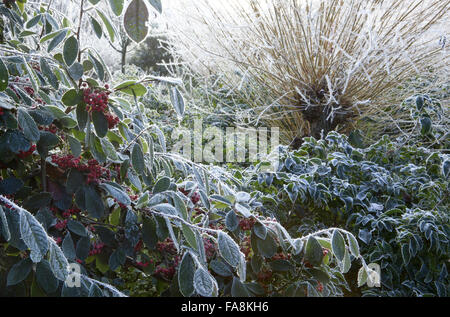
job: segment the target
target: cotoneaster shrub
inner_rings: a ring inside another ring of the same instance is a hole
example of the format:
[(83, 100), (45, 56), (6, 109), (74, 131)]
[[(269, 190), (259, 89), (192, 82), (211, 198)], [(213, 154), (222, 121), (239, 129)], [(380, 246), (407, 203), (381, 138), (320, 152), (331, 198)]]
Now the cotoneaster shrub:
[[(364, 295), (405, 296), (448, 296), (449, 279), (448, 274), (450, 220), (449, 216), (450, 200), (449, 192), (450, 156), (423, 147), (395, 142), (386, 136), (366, 148), (355, 134), (351, 138), (335, 133), (331, 133), (321, 141), (308, 137), (298, 150), (285, 153), (282, 157), (279, 171), (274, 174), (263, 174), (249, 170), (247, 176), (249, 187), (259, 194), (264, 202), (263, 214), (276, 217), (290, 232), (299, 232), (306, 234), (330, 226), (342, 227), (354, 233), (358, 238), (363, 256), (381, 267), (381, 288), (362, 289)], [(362, 276), (350, 273), (349, 277), (355, 285), (360, 284)], [(354, 294), (358, 294), (359, 290), (353, 289)]]
[[(306, 235), (289, 232), (274, 219), (262, 214), (263, 201), (246, 186), (245, 180), (222, 169), (196, 164), (168, 152), (165, 137), (158, 125), (151, 122), (151, 111), (140, 102), (154, 80), (169, 85), (176, 114), (183, 117), (185, 105), (173, 79), (151, 77), (129, 79), (116, 86), (96, 47), (80, 47), (80, 28), (83, 18), (89, 17), (96, 36), (113, 38), (115, 27), (94, 5), (100, 1), (81, 1), (79, 20), (71, 22), (47, 6), (23, 1), (7, 1), (0, 4), (1, 19), (3, 23), (0, 64), (0, 229), (0, 295), (5, 296), (114, 296), (135, 295), (231, 296), (278, 295), (309, 296), (340, 296), (347, 285), (342, 273), (348, 270), (353, 259), (362, 265), (361, 274), (376, 279), (374, 273), (360, 254), (358, 242), (351, 232), (331, 227)], [(115, 15), (122, 17), (129, 37), (136, 42), (145, 40), (150, 9), (161, 13), (161, 3), (157, 1), (108, 1)], [(79, 263), (81, 272), (74, 274), (68, 271), (68, 263)], [(78, 277), (81, 283), (79, 287), (70, 287), (67, 277)], [(128, 282), (140, 273), (140, 286)]]

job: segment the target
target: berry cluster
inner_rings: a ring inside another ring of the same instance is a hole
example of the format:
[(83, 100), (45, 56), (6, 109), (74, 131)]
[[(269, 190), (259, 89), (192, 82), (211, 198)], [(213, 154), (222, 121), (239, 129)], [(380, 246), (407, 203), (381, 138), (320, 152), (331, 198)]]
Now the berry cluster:
[(177, 251), (173, 242), (170, 238), (168, 238), (163, 242), (158, 242), (156, 247), (159, 252), (163, 253), (176, 254), (177, 252)]
[(257, 274), (257, 279), (261, 282), (268, 282), (272, 277), (272, 271), (265, 269), (261, 271)]
[(216, 252), (216, 247), (214, 243), (209, 239), (207, 238), (203, 238), (205, 250), (205, 253), (208, 260), (212, 259)]
[(107, 112), (109, 113), (105, 113), (105, 116), (108, 122), (108, 127), (110, 130), (115, 128), (118, 124), (120, 121), (120, 119), (116, 116), (114, 114)]
[(139, 252), (142, 250), (143, 246), (143, 242), (142, 240), (138, 240), (140, 241), (135, 245), (134, 250), (134, 252), (138, 253)]
[[(83, 92), (83, 99), (86, 104), (86, 110), (89, 112), (95, 111), (100, 112), (106, 112), (108, 105), (109, 96), (111, 92), (97, 89), (93, 91), (88, 87), (85, 82), (82, 87), (84, 87)], [(106, 84), (105, 87), (107, 89), (108, 86)]]
[(51, 132), (51, 133), (56, 134), (58, 129), (56, 126), (57, 125), (51, 124), (50, 126), (46, 127), (39, 126), (39, 130)]
[(319, 292), (322, 292), (323, 290), (323, 286), (320, 281), (319, 283), (318, 281), (318, 284), (316, 288)]
[(291, 254), (286, 255), (282, 253), (278, 253), (276, 254), (270, 259), (275, 260), (286, 260), (291, 258)]
[(252, 218), (245, 218), (240, 220), (239, 225), (241, 229), (241, 230), (245, 231), (247, 230), (251, 230), (255, 224), (256, 223), (256, 219)]
[(175, 266), (171, 266), (167, 268), (165, 267), (159, 266), (155, 269), (154, 274), (154, 275), (159, 276), (167, 280), (171, 280), (173, 277), (175, 273)]
[(62, 215), (64, 218), (68, 218), (72, 216), (72, 215), (76, 215), (80, 213), (81, 211), (80, 209), (76, 208), (72, 208), (70, 209), (69, 209), (62, 214)]
[(33, 154), (33, 153), (36, 149), (36, 145), (31, 145), (28, 151), (20, 151), (17, 155), (18, 158), (23, 159)]
[(56, 223), (55, 228), (60, 231), (64, 230), (67, 226), (68, 220), (61, 220)]
[(89, 253), (89, 256), (100, 254), (102, 250), (105, 246), (105, 244), (103, 243), (93, 243), (92, 248)]
[(111, 176), (110, 174), (110, 170), (103, 167), (99, 165), (98, 161), (94, 159), (89, 160), (87, 164), (82, 163), (80, 158), (76, 158), (72, 155), (62, 156), (52, 155), (52, 162), (59, 166), (61, 169), (65, 170), (73, 168), (81, 172), (87, 172), (87, 184), (94, 183), (98, 183), (98, 180), (103, 177), (109, 180)]
[(4, 115), (4, 109), (2, 108), (0, 108), (0, 116)]
[(151, 261), (152, 263), (152, 261), (151, 259), (150, 262), (138, 262), (135, 264), (141, 268), (145, 268), (148, 267)]
[[(194, 205), (197, 204), (200, 199), (200, 197), (199, 193), (195, 192), (190, 197), (191, 200)], [(182, 188), (177, 189), (186, 196), (189, 196), (190, 194), (191, 193), (187, 190), (183, 188)]]
[(252, 250), (251, 244), (251, 240), (249, 236), (247, 236), (243, 239), (242, 243), (241, 248), (240, 247), (242, 253), (247, 257), (249, 257), (248, 256)]

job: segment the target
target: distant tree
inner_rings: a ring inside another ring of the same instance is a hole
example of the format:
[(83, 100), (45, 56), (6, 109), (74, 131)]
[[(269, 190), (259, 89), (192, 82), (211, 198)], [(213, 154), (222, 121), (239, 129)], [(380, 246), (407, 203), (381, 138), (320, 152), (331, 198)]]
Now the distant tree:
[(146, 40), (137, 47), (133, 54), (130, 58), (129, 63), (137, 66), (141, 68), (147, 72), (151, 72), (156, 73), (160, 75), (167, 75), (168, 73), (165, 67), (159, 64), (163, 62), (169, 62), (172, 57), (166, 49), (168, 45), (164, 42), (165, 38), (161, 36), (149, 36)]

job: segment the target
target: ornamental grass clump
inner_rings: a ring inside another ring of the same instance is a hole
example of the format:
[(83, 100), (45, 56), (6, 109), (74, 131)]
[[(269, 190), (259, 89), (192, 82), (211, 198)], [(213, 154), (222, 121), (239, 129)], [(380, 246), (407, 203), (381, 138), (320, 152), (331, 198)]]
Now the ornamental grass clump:
[[(212, 1), (204, 0), (196, 3), (197, 14), (189, 17), (189, 21), (176, 29), (169, 37), (174, 52), (200, 74), (224, 74), (227, 82), (235, 91), (242, 92), (251, 106), (252, 115), (246, 117), (250, 124), (265, 122), (282, 128), (286, 142), (307, 135), (318, 137), (332, 130), (348, 131), (358, 118), (375, 109), (402, 102), (411, 92), (404, 88), (404, 93), (389, 93), (402, 83), (418, 76), (424, 76), (429, 73), (448, 69), (448, 55), (445, 50), (446, 44), (442, 36), (442, 22), (447, 18), (450, 7), (450, 0), (373, 0), (369, 1), (353, 0), (331, 0), (301, 1), (297, 0), (231, 1), (223, 8), (218, 8)], [(249, 83), (258, 91), (269, 95), (270, 99), (264, 101), (245, 90)]]

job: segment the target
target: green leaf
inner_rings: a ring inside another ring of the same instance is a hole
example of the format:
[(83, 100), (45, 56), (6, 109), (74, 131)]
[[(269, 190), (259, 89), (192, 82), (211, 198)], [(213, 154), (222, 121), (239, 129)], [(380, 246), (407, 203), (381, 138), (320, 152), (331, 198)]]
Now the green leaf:
[(74, 157), (79, 157), (81, 154), (82, 150), (81, 143), (75, 138), (69, 135), (67, 137), (71, 151)]
[(142, 0), (133, 0), (128, 6), (125, 13), (123, 22), (124, 24), (125, 30), (128, 35), (134, 42), (139, 43), (143, 41), (147, 36), (149, 30), (147, 25), (149, 18), (149, 13), (147, 8), (145, 4)]
[(7, 219), (4, 211), (1, 205), (0, 206), (0, 220), (1, 224), (0, 231), (7, 242), (8, 241), (11, 239), (11, 234), (9, 228)]
[(148, 0), (149, 2), (152, 6), (153, 7), (161, 14), (162, 12), (162, 5), (161, 0)]
[(82, 101), (82, 94), (75, 89), (70, 89), (72, 90), (68, 90), (62, 97), (61, 101), (62, 101), (64, 105), (69, 106), (74, 106), (78, 104)]
[(62, 243), (62, 249), (64, 254), (67, 258), (69, 260), (74, 261), (76, 258), (76, 252), (73, 240), (72, 239), (70, 232), (68, 232)]
[[(225, 224), (227, 228), (231, 231), (235, 231), (238, 228), (239, 224), (239, 219), (236, 214), (233, 210), (232, 210), (228, 212), (225, 219)], [(263, 241), (265, 239), (264, 237)]]
[(350, 233), (348, 233), (347, 236), (349, 244), (349, 247), (352, 254), (355, 258), (359, 258), (360, 254), (359, 245), (355, 237)]
[(9, 73), (7, 68), (2, 59), (0, 57), (0, 91), (4, 91), (8, 86), (9, 77)]
[(84, 188), (85, 194), (85, 198), (86, 210), (88, 211), (89, 215), (95, 218), (100, 218), (104, 215), (105, 207), (103, 203), (103, 201), (101, 197), (98, 193), (93, 186), (88, 186)]
[(76, 254), (77, 258), (84, 261), (89, 255), (90, 247), (91, 246), (89, 237), (83, 237), (78, 240), (76, 248)]
[(195, 250), (197, 249), (197, 245), (194, 232), (192, 230), (190, 227), (183, 223), (182, 226), (182, 232), (186, 240), (191, 247)]
[(68, 268), (69, 264), (61, 249), (59, 248), (55, 242), (51, 242), (50, 244), (49, 259), (50, 266), (55, 276), (58, 280), (65, 281), (67, 277), (68, 273)]
[(231, 290), (231, 295), (234, 297), (249, 297), (251, 296), (246, 287), (238, 278), (234, 277), (233, 276), (233, 280)]
[(90, 19), (91, 25), (94, 31), (94, 32), (99, 39), (101, 38), (103, 33), (102, 28), (98, 21), (94, 18), (92, 16)]
[(137, 97), (145, 95), (147, 92), (147, 90), (144, 85), (140, 84), (133, 80), (131, 80), (123, 82), (114, 88), (115, 91), (120, 91), (120, 92), (128, 94), (132, 96), (137, 96)]
[(58, 34), (53, 38), (51, 42), (50, 42), (47, 50), (49, 53), (59, 45), (64, 39), (66, 37), (67, 31), (66, 29), (62, 29), (64, 30), (60, 30)]
[(23, 131), (23, 132), (28, 139), (33, 142), (37, 142), (40, 138), (40, 133), (38, 128), (34, 120), (24, 109), (20, 108), (19, 108), (18, 112), (17, 117), (18, 122)]
[(43, 74), (47, 79), (52, 86), (53, 88), (58, 89), (59, 87), (59, 83), (58, 79), (54, 73), (52, 71), (45, 58), (41, 56), (40, 61), (40, 67)]
[(41, 261), (47, 252), (49, 247), (49, 244), (46, 232), (42, 225), (37, 221), (35, 217), (25, 210), (20, 211), (20, 229), (21, 237), (26, 246), (31, 250), (30, 258), (35, 264)]
[(92, 114), (92, 118), (95, 129), (98, 137), (103, 139), (106, 135), (108, 131), (108, 121), (104, 113), (97, 111), (93, 111)]
[(432, 122), (430, 118), (428, 117), (422, 117), (420, 120), (421, 130), (421, 134), (424, 135), (429, 135), (432, 131)]
[(40, 131), (40, 138), (38, 143), (37, 144), (37, 149), (41, 157), (45, 157), (48, 155), (48, 151), (53, 148), (57, 146), (59, 144), (60, 140), (56, 135), (48, 131)]
[(120, 16), (122, 13), (124, 4), (124, 0), (109, 0), (109, 3), (111, 8), (113, 12), (116, 16)]
[(101, 62), (95, 57), (93, 55), (90, 51), (89, 53), (89, 58), (93, 65), (96, 73), (100, 81), (103, 81), (105, 77), (105, 70)]
[(78, 52), (79, 48), (78, 42), (75, 36), (71, 36), (65, 41), (63, 49), (63, 55), (65, 62), (67, 66), (71, 66), (74, 63), (78, 56)]
[(221, 255), (228, 264), (235, 268), (238, 266), (240, 259), (240, 249), (236, 242), (228, 235), (227, 234), (223, 232), (219, 232), (218, 237), (218, 245), (219, 251)]
[(59, 282), (58, 281), (55, 277), (51, 269), (50, 264), (47, 260), (42, 261), (36, 265), (36, 280), (39, 286), (48, 294), (54, 293), (57, 290)]
[(178, 279), (179, 287), (180, 291), (183, 296), (188, 297), (192, 295), (195, 292), (194, 285), (195, 263), (190, 252), (186, 252), (183, 257), (180, 264), (178, 275)]
[(265, 240), (267, 235), (267, 228), (262, 224), (258, 222), (254, 225), (253, 230), (256, 236), (263, 240)]
[(11, 286), (16, 285), (26, 279), (30, 273), (32, 269), (32, 261), (28, 258), (26, 258), (17, 263), (13, 266), (11, 268), (7, 276), (7, 286)]
[(257, 243), (257, 247), (261, 254), (262, 255), (266, 258), (270, 258), (274, 256), (277, 251), (277, 245), (275, 241), (270, 234), (267, 234), (265, 239), (264, 240), (256, 237)]
[(132, 165), (134, 169), (138, 174), (142, 175), (144, 174), (146, 169), (145, 165), (144, 156), (141, 147), (138, 143), (136, 143), (133, 148), (131, 158)]
[(31, 28), (38, 24), (40, 21), (42, 17), (42, 16), (43, 15), (39, 14), (35, 16), (29, 20), (26, 24), (26, 28), (30, 29)]
[(67, 224), (68, 229), (72, 232), (76, 234), (81, 237), (87, 237), (88, 235), (88, 233), (85, 227), (80, 222), (73, 220), (69, 220)]
[(345, 242), (345, 241), (342, 235), (338, 230), (334, 230), (332, 238), (332, 250), (334, 254), (339, 261), (342, 261), (344, 258), (346, 249)]
[[(116, 37), (117, 32), (110, 20), (103, 14), (100, 10), (96, 9), (97, 13), (103, 22), (107, 30), (111, 42), (114, 42), (115, 40), (115, 35)], [(122, 1), (124, 0), (120, 0), (118, 1)]]
[(170, 185), (170, 178), (166, 177), (163, 177), (157, 181), (153, 189), (153, 194), (155, 194), (163, 192), (169, 189)]
[(143, 222), (142, 237), (143, 241), (147, 247), (148, 248), (152, 250), (155, 248), (158, 241), (158, 239), (156, 231), (156, 224), (153, 218), (154, 217), (147, 218), (149, 217), (144, 217)]
[(176, 87), (172, 87), (172, 88), (170, 91), (170, 96), (171, 102), (177, 113), (179, 117), (183, 117), (185, 109), (185, 106), (183, 98), (181, 94)]
[(178, 212), (177, 211), (172, 205), (165, 203), (161, 204), (159, 204), (151, 207), (151, 208), (160, 213), (166, 214), (169, 215), (174, 215), (178, 216)]
[(194, 275), (194, 287), (196, 292), (200, 295), (204, 297), (210, 297), (214, 295), (217, 291), (218, 287), (216, 281), (210, 273), (202, 267), (199, 267), (196, 271)]
[(366, 282), (368, 277), (367, 273), (364, 267), (361, 267), (359, 271), (358, 270), (357, 283), (358, 287), (359, 287), (363, 286)]
[(122, 188), (118, 185), (113, 183), (106, 182), (99, 185), (104, 189), (113, 197), (119, 202), (127, 206), (131, 205), (131, 200), (130, 198)]
[(305, 253), (305, 259), (313, 265), (315, 266), (319, 266), (322, 262), (323, 254), (322, 247), (315, 237), (311, 236), (310, 236), (306, 244)]
[(217, 274), (224, 277), (229, 277), (233, 275), (233, 273), (232, 268), (221, 259), (220, 258), (218, 259), (214, 259), (210, 262), (210, 266), (213, 271)]

